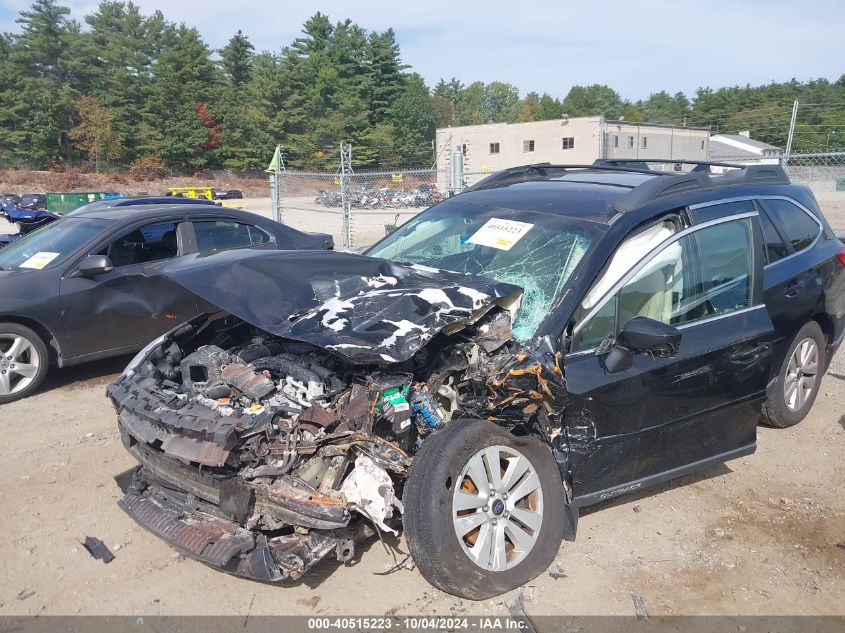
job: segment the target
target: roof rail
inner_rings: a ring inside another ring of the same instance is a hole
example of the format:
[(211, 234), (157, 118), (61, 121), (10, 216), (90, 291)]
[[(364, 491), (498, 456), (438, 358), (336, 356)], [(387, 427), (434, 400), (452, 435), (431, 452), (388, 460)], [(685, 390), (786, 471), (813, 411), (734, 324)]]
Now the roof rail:
[[(598, 159), (592, 165), (539, 163), (513, 167), (491, 174), (465, 191), (478, 191), (565, 174), (571, 170), (585, 170), (640, 173), (663, 177), (651, 178), (632, 188), (630, 192), (617, 200), (613, 206), (619, 212), (631, 211), (655, 200), (693, 191), (710, 189), (718, 187), (759, 184), (792, 184), (780, 164), (737, 165), (728, 163), (666, 159)], [(675, 163), (696, 165), (692, 171), (684, 172), (653, 170), (646, 163)], [(730, 167), (734, 170), (723, 174), (712, 172), (710, 167)]]
[(673, 175), (673, 172), (664, 172), (652, 170), (645, 166), (634, 166), (603, 164), (597, 161), (593, 164), (554, 164), (547, 162), (531, 164), (513, 167), (498, 171), (483, 179), (470, 187), (465, 191), (474, 191), (521, 182), (535, 180), (555, 175), (560, 175), (572, 170), (599, 170), (615, 172), (622, 172), (643, 173), (657, 175)]
[(759, 165), (745, 165), (727, 162), (690, 160), (666, 158), (643, 159), (637, 158), (635, 159), (626, 158), (622, 159), (598, 159), (592, 164), (598, 167), (615, 167), (638, 168), (643, 169), (657, 173), (668, 173), (663, 170), (654, 170), (647, 166), (650, 163), (656, 163), (678, 165), (694, 165), (692, 172), (709, 172), (713, 173), (710, 167), (720, 167), (741, 170), (751, 167), (761, 166)]
[[(674, 162), (683, 162), (706, 166), (709, 168), (687, 172), (666, 172), (654, 171), (653, 173), (673, 174), (672, 178), (656, 178), (648, 180), (637, 186), (629, 193), (615, 202), (613, 207), (620, 212), (626, 212), (643, 206), (655, 200), (680, 194), (720, 187), (759, 184), (792, 184), (782, 167), (777, 164), (770, 164), (739, 166), (735, 171), (723, 174), (715, 174), (710, 171), (709, 166), (722, 166), (722, 163), (709, 163), (693, 161), (670, 161)], [(646, 162), (661, 162), (650, 159)]]

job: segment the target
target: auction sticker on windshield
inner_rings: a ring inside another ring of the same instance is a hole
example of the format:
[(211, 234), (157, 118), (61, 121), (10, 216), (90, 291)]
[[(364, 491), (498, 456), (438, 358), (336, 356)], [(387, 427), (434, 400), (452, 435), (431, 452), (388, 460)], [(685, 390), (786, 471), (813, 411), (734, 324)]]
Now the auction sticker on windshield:
[(52, 252), (38, 252), (19, 265), (20, 268), (42, 269), (60, 255), (60, 253)]
[(507, 251), (511, 249), (535, 224), (503, 219), (491, 218), (476, 232), (466, 241), (481, 246), (491, 247)]

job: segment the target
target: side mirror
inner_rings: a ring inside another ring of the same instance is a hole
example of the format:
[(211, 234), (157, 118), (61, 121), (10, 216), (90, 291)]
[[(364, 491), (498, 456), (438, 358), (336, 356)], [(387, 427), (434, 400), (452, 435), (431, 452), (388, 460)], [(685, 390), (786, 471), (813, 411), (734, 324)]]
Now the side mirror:
[(109, 257), (105, 255), (88, 255), (82, 262), (77, 270), (77, 276), (91, 277), (112, 271), (114, 267)]
[(634, 353), (646, 353), (661, 358), (672, 358), (678, 354), (682, 333), (675, 327), (647, 317), (633, 317), (624, 327), (617, 336), (613, 347), (605, 360), (605, 367), (609, 373), (614, 373), (628, 369), (632, 365)]

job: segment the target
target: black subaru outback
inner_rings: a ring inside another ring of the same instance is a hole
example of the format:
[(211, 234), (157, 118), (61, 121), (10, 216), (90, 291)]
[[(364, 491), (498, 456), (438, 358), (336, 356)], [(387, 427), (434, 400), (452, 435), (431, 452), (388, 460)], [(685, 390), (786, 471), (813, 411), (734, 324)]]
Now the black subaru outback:
[(804, 419), (815, 400), (826, 366), (845, 333), (845, 254), (808, 189), (790, 183), (780, 166), (752, 166), (716, 175), (711, 164), (694, 164), (687, 173), (651, 171), (646, 163), (604, 161), (591, 166), (530, 165), (498, 173), (415, 217), (365, 253), (232, 251), (175, 260), (163, 273), (221, 310), (199, 316), (149, 344), (109, 388), (125, 446), (139, 461), (120, 506), (140, 524), (189, 556), (234, 574), (266, 581), (296, 578), (328, 554), (349, 561), (360, 538), (404, 528), (410, 551), (424, 577), (446, 592), (478, 600), (517, 587), (540, 573), (554, 559), (562, 539), (575, 539), (579, 508), (755, 451), (757, 422), (785, 428)]

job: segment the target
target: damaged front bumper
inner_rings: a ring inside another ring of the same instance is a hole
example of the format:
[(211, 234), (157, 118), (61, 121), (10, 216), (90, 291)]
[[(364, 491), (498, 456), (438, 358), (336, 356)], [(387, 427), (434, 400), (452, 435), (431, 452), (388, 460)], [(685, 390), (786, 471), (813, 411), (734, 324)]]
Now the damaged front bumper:
[(332, 552), (342, 561), (349, 560), (354, 552), (354, 533), (348, 528), (333, 530), (311, 530), (269, 537), (245, 528), (238, 523), (199, 509), (189, 509), (193, 504), (187, 494), (180, 495), (174, 491), (160, 486), (147, 484), (142, 478), (143, 467), (137, 467), (132, 487), (117, 504), (142, 527), (162, 539), (183, 554), (220, 570), (251, 579), (272, 582), (298, 578), (309, 568)]
[[(286, 476), (248, 480), (221, 473), (221, 469), (199, 463), (224, 459), (229, 440), (225, 425), (239, 423), (221, 415), (216, 421), (196, 420), (192, 414), (203, 410), (188, 407), (176, 418), (163, 414), (166, 408), (156, 394), (145, 390), (125, 377), (110, 386), (108, 392), (118, 408), (118, 425), (124, 446), (138, 461), (125, 495), (118, 505), (142, 527), (164, 540), (183, 554), (226, 572), (251, 579), (272, 582), (298, 578), (313, 565), (332, 554), (343, 563), (354, 557), (355, 543), (376, 533), (367, 525), (356, 520), (353, 510), (366, 511), (335, 490), (321, 491), (294, 477)], [(383, 459), (407, 459), (404, 454), (390, 447), (380, 453)], [(185, 425), (205, 429), (185, 438)], [(335, 451), (350, 450), (348, 444), (335, 446)], [(206, 410), (206, 416), (216, 416), (215, 412)]]

